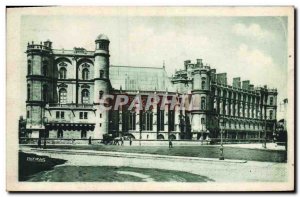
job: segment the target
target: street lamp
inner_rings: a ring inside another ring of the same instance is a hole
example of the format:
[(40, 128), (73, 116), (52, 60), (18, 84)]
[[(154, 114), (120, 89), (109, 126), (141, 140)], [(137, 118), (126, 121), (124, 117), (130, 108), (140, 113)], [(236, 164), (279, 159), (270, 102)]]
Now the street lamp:
[(267, 148), (266, 144), (267, 138), (267, 123), (266, 125), (267, 120), (266, 122), (267, 116), (265, 116), (264, 125), (265, 123), (264, 128), (265, 128), (264, 131), (264, 136), (263, 145), (262, 143), (263, 148)]
[(221, 136), (220, 151), (220, 155), (219, 160), (224, 160), (224, 155), (223, 150), (224, 152), (223, 143), (223, 132), (224, 120), (222, 119), (219, 120), (220, 124), (220, 130), (221, 128), (220, 132)]
[(42, 148), (46, 149), (46, 125), (48, 122), (48, 118), (47, 117), (43, 117), (44, 131), (44, 147)]

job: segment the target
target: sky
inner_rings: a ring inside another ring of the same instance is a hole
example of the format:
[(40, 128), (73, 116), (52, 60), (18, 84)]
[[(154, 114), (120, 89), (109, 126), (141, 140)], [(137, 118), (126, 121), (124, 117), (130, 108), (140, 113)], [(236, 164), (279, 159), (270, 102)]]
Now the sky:
[[(118, 65), (162, 67), (164, 61), (167, 73), (170, 77), (176, 70), (183, 69), (183, 63), (186, 59), (194, 62), (198, 59), (202, 59), (205, 64), (217, 69), (217, 73), (227, 72), (228, 84), (232, 84), (232, 77), (241, 77), (241, 80), (249, 80), (255, 86), (266, 86), (278, 89), (278, 105), (287, 95), (287, 21), (287, 17), (218, 17), (192, 16), (188, 17), (178, 16), (163, 17), (159, 16), (128, 17), (124, 16), (78, 16), (66, 15), (54, 16), (24, 15), (21, 20), (21, 43), (22, 62), (26, 62), (26, 44), (31, 41), (40, 42), (49, 39), (53, 42), (53, 48), (60, 49), (73, 49), (73, 47), (83, 47), (88, 50), (95, 50), (94, 39), (100, 34), (106, 34), (110, 40), (110, 64)], [(26, 90), (26, 65), (21, 70), (22, 74), (20, 80)], [(26, 100), (25, 90), (23, 100)]]

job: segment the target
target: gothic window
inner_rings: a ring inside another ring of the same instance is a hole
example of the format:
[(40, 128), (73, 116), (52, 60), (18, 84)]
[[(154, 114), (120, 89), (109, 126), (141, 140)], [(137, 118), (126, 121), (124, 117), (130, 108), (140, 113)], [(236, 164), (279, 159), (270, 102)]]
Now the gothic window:
[(82, 92), (82, 103), (85, 104), (89, 104), (89, 91), (86, 89), (85, 88)]
[(128, 129), (131, 130), (135, 130), (136, 128), (136, 113), (134, 112), (130, 112), (129, 117), (129, 122)]
[(43, 98), (43, 101), (46, 102), (48, 101), (47, 95), (48, 91), (48, 89), (47, 85), (44, 85), (43, 88), (43, 96), (42, 94)]
[(48, 72), (47, 74), (48, 65), (48, 62), (47, 61), (43, 61), (42, 72), (43, 76), (47, 76)]
[(100, 70), (100, 78), (104, 78), (104, 70)]
[(28, 60), (28, 74), (29, 76), (32, 72), (32, 64), (31, 60)]
[(162, 110), (158, 109), (157, 114), (157, 128), (158, 126), (157, 130), (160, 131), (164, 131), (164, 110)]
[(59, 79), (66, 79), (66, 77), (67, 71), (65, 67), (61, 67), (63, 68), (60, 68), (59, 73)]
[(30, 112), (31, 111), (27, 110), (26, 118), (29, 118), (30, 116)]
[(152, 130), (153, 120), (153, 115), (151, 111), (146, 111), (148, 112), (143, 112), (142, 115), (142, 130)]
[(206, 101), (205, 97), (201, 97), (201, 110), (205, 110), (206, 108)]
[(59, 95), (59, 100), (61, 104), (63, 104), (67, 103), (67, 93), (66, 89), (62, 88), (61, 90), (60, 88)]
[(31, 87), (29, 83), (27, 86), (27, 100), (29, 101), (31, 97)]
[(86, 68), (85, 67), (82, 71), (82, 79), (84, 80), (88, 80), (89, 78), (89, 70)]
[(174, 131), (175, 129), (175, 111), (173, 110), (169, 110), (168, 113), (168, 131)]

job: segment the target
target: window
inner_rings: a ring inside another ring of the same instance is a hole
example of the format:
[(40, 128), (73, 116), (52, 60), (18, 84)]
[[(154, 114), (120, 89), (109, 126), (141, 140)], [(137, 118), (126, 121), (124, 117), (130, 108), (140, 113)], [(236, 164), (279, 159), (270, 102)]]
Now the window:
[(32, 72), (32, 64), (31, 60), (28, 60), (28, 74), (29, 76)]
[(157, 131), (164, 131), (164, 119), (165, 113), (164, 115), (164, 110), (162, 110), (158, 109), (157, 114)]
[(79, 118), (82, 119), (88, 119), (88, 112), (79, 112)]
[(102, 114), (100, 112), (100, 118), (102, 118)]
[(57, 138), (63, 138), (63, 131), (62, 130), (58, 130), (57, 134)]
[(86, 89), (85, 88), (82, 92), (82, 103), (84, 104), (88, 104), (89, 102), (89, 91)]
[[(136, 130), (136, 113), (134, 112), (130, 112), (129, 115), (129, 120), (128, 129), (131, 130)], [(125, 114), (122, 116), (125, 117)]]
[(43, 101), (46, 102), (48, 101), (47, 95), (48, 93), (48, 89), (47, 85), (44, 85), (43, 88)]
[(61, 115), (61, 119), (64, 119), (65, 118), (64, 114), (65, 114), (62, 110)]
[(146, 111), (148, 112), (143, 112), (142, 115), (142, 119), (141, 124), (142, 122), (142, 130), (152, 130), (153, 122), (152, 123), (153, 119), (153, 115), (151, 111)]
[(100, 123), (99, 125), (101, 128), (102, 124), (102, 123)]
[(104, 78), (104, 70), (100, 70), (100, 78)]
[(29, 83), (27, 86), (27, 100), (29, 101), (31, 97), (31, 88)]
[(28, 119), (30, 116), (30, 111), (28, 109), (26, 116)]
[(102, 99), (103, 95), (103, 91), (99, 91), (99, 99)]
[(86, 138), (87, 136), (87, 131), (83, 130), (82, 132), (81, 130), (81, 138)]
[(47, 76), (48, 62), (47, 61), (43, 61), (43, 63), (42, 72), (43, 76)]
[(60, 89), (59, 94), (59, 100), (61, 104), (63, 104), (67, 103), (67, 92), (65, 88), (61, 88), (63, 89)]
[(63, 111), (56, 111), (56, 119), (61, 119), (59, 118), (64, 119), (65, 119), (65, 112)]
[(59, 79), (66, 79), (66, 77), (67, 71), (65, 67), (61, 67), (63, 68), (60, 68), (59, 73)]
[(206, 108), (206, 102), (205, 99), (206, 101), (205, 97), (201, 97), (201, 110), (205, 110)]
[(89, 78), (89, 70), (86, 68), (85, 67), (82, 71), (82, 79), (84, 80), (88, 80)]
[(273, 105), (273, 97), (270, 97), (270, 105)]
[(201, 85), (201, 89), (204, 90), (206, 85), (206, 84), (205, 80), (202, 80)]
[(270, 110), (269, 115), (269, 119), (273, 119), (273, 110)]
[(201, 124), (205, 124), (205, 118), (201, 118)]

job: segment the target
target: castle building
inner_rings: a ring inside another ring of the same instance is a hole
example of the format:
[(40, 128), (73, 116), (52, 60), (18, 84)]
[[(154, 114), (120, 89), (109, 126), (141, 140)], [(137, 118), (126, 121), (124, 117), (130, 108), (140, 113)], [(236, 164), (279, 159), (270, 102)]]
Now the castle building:
[[(46, 41), (42, 43), (28, 43), (27, 50), (27, 73), (26, 128), (27, 137), (34, 138), (41, 137), (56, 140), (72, 139), (76, 140), (91, 138), (95, 140), (102, 139), (104, 134), (110, 134), (115, 137), (120, 136), (129, 136), (136, 139), (148, 140), (165, 139), (182, 139), (199, 140), (219, 138), (221, 129), (224, 133), (224, 137), (229, 141), (242, 140), (251, 140), (265, 138), (272, 139), (272, 135), (276, 121), (277, 90), (265, 87), (255, 87), (248, 81), (242, 81), (239, 77), (233, 79), (233, 84), (228, 86), (226, 73), (218, 73), (199, 59), (194, 64), (188, 60), (184, 62), (184, 69), (175, 72), (172, 77), (168, 77), (164, 67), (134, 67), (118, 65), (110, 65), (109, 38), (102, 34), (95, 39), (95, 51), (88, 51), (83, 48), (74, 48), (73, 50), (53, 49), (51, 41)], [(144, 101), (150, 95), (167, 98), (167, 102), (156, 103), (149, 109), (140, 110), (136, 107), (129, 111), (128, 105), (119, 106), (108, 111), (99, 110), (108, 103), (99, 102), (106, 95), (126, 95), (131, 102), (137, 95)], [(175, 107), (171, 109), (170, 105), (172, 97), (181, 98), (185, 96), (190, 99), (194, 97), (198, 108), (180, 108), (178, 103), (182, 101), (178, 98)]]

